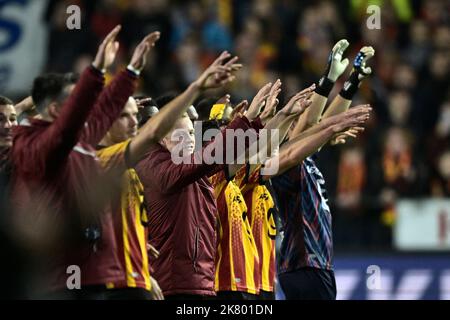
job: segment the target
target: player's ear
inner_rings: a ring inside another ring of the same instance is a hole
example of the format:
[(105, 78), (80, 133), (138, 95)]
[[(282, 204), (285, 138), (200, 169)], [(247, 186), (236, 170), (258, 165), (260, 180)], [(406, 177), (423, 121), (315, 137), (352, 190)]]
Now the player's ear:
[(48, 113), (52, 118), (56, 119), (59, 115), (60, 109), (57, 103), (53, 102), (48, 106)]

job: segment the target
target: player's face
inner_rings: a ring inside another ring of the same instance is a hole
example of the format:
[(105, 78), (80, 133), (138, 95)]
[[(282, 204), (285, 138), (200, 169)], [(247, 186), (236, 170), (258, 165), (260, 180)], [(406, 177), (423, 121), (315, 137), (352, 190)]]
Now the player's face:
[(163, 143), (169, 151), (175, 150), (182, 151), (184, 155), (193, 154), (195, 147), (195, 133), (193, 124), (189, 117), (183, 117), (177, 121), (172, 131), (164, 138)]
[(130, 97), (123, 110), (120, 116), (114, 123), (110, 129), (108, 133), (113, 143), (118, 143), (126, 140), (132, 138), (137, 135), (138, 129), (138, 118), (137, 120), (138, 112), (138, 107), (134, 98)]
[(12, 133), (12, 127), (17, 125), (17, 117), (16, 112), (14, 106), (10, 105), (1, 105), (0, 108), (0, 147), (11, 147), (13, 142)]

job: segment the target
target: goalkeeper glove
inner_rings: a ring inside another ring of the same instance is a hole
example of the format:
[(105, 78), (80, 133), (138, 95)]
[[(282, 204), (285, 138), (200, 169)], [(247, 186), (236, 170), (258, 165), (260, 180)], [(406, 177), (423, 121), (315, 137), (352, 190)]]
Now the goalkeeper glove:
[(352, 100), (355, 93), (360, 85), (361, 81), (367, 77), (372, 73), (372, 69), (366, 66), (367, 61), (375, 55), (375, 50), (371, 47), (362, 47), (357, 55), (353, 63), (353, 69), (347, 81), (345, 82), (340, 94), (343, 98), (348, 100)]
[(320, 95), (326, 97), (328, 96), (332, 88), (338, 77), (342, 75), (346, 69), (350, 61), (347, 58), (343, 60), (342, 59), (343, 54), (349, 45), (349, 43), (346, 39), (342, 39), (335, 44), (329, 56), (327, 68), (324, 74), (320, 80), (316, 92)]

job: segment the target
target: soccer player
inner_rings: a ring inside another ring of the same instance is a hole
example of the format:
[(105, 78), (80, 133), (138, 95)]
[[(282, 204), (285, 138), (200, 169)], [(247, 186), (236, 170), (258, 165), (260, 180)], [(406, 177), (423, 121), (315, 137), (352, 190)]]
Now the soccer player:
[[(148, 152), (157, 147), (158, 142), (166, 135), (174, 124), (186, 111), (190, 106), (192, 101), (202, 88), (208, 89), (207, 80), (216, 76), (221, 77), (226, 69), (220, 63), (215, 63), (202, 74), (198, 80), (199, 85), (190, 87), (179, 96), (168, 103), (161, 111), (157, 113), (138, 131), (138, 106), (135, 99), (130, 97), (118, 120), (116, 120), (101, 142), (97, 154), (102, 164), (107, 168), (110, 162), (116, 162), (115, 158), (124, 157), (128, 169), (123, 173), (119, 201), (114, 199), (112, 204), (113, 210), (116, 214), (115, 230), (120, 260), (126, 276), (121, 280), (107, 285), (111, 290), (108, 295), (116, 298), (125, 297), (147, 299), (151, 297), (162, 297), (159, 287), (155, 279), (151, 278), (149, 272), (149, 258), (147, 252), (147, 239), (148, 235), (146, 227), (148, 223), (147, 214), (143, 199), (144, 189), (133, 167)], [(156, 37), (149, 41), (153, 44), (157, 39)], [(143, 63), (139, 70), (143, 68)], [(222, 80), (223, 84), (227, 83)]]
[[(332, 262), (333, 249), (331, 227), (331, 216), (323, 177), (315, 163), (315, 156), (308, 157), (298, 165), (295, 165), (280, 175), (271, 179), (277, 204), (280, 211), (282, 238), (280, 253), (278, 261), (278, 275), (281, 286), (287, 299), (324, 299), (331, 300), (336, 298), (336, 287)], [(347, 116), (354, 117), (358, 112), (358, 108), (344, 112), (350, 106), (353, 94), (357, 91), (360, 82), (372, 72), (366, 65), (367, 60), (374, 55), (374, 50), (370, 47), (363, 47), (354, 60), (352, 73), (337, 98), (333, 101), (320, 122), (327, 98), (335, 82), (344, 72), (348, 64), (348, 59), (342, 60), (342, 55), (349, 43), (345, 40), (341, 40), (334, 47), (330, 55), (326, 72), (312, 98), (312, 103), (309, 109), (300, 118), (296, 126), (290, 135), (290, 139), (285, 148), (290, 149), (295, 141), (304, 141), (305, 146), (301, 153), (293, 152), (292, 157), (288, 157), (284, 162), (290, 162), (290, 166), (296, 162), (295, 158), (301, 159), (318, 151), (323, 144), (312, 143), (313, 137), (319, 135), (327, 136), (327, 141), (337, 137), (340, 144), (345, 136), (353, 136), (360, 131), (359, 126), (362, 122), (354, 122), (349, 126), (329, 125), (337, 120), (342, 124)], [(360, 117), (364, 120), (364, 114), (355, 118)]]
[[(12, 128), (17, 125), (17, 115), (12, 101), (4, 96), (0, 96), (0, 192), (0, 208), (2, 208), (2, 213), (5, 212), (9, 201), (8, 192), (8, 188), (11, 172), (10, 160), (9, 153), (13, 143), (12, 134)], [(0, 227), (4, 227), (2, 223), (7, 217), (2, 214), (0, 217)]]
[(3, 150), (12, 146), (13, 137), (12, 136), (12, 127), (17, 125), (17, 118), (16, 109), (15, 109), (12, 101), (4, 96), (0, 96), (0, 150)]

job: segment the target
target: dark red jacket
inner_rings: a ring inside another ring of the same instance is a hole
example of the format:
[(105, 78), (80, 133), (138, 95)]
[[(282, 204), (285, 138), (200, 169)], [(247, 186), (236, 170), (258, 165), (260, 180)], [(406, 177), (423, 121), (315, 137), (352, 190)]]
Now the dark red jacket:
[[(40, 120), (32, 120), (29, 125), (16, 127), (14, 131), (14, 143), (11, 154), (13, 166), (12, 195), (15, 212), (15, 223), (19, 234), (25, 241), (37, 244), (35, 250), (42, 250), (43, 266), (50, 274), (49, 283), (52, 288), (65, 288), (68, 276), (66, 272), (68, 265), (76, 265), (81, 268), (82, 284), (104, 284), (124, 276), (117, 259), (111, 214), (100, 200), (107, 197), (100, 187), (104, 181), (104, 174), (101, 170), (93, 147), (100, 141), (112, 124), (117, 119), (129, 97), (135, 89), (136, 77), (127, 71), (120, 73), (107, 88), (102, 91), (104, 80), (101, 74), (90, 66), (82, 75), (73, 92), (65, 103), (58, 118), (52, 123)], [(98, 221), (99, 216), (102, 224), (102, 235), (95, 252), (90, 244), (84, 240), (83, 229), (93, 221)]]
[[(211, 184), (208, 177), (223, 169), (223, 165), (193, 164), (176, 164), (172, 161), (170, 151), (160, 146), (151, 152), (137, 165), (136, 170), (144, 186), (145, 196), (149, 217), (149, 234), (150, 242), (160, 253), (160, 257), (151, 260), (151, 266), (154, 271), (152, 275), (158, 282), (165, 295), (181, 294), (214, 295), (215, 263), (217, 240), (216, 232), (217, 214), (216, 202)], [(248, 130), (251, 125), (245, 117), (234, 120), (227, 128)], [(226, 137), (223, 144), (224, 156), (226, 158)]]

